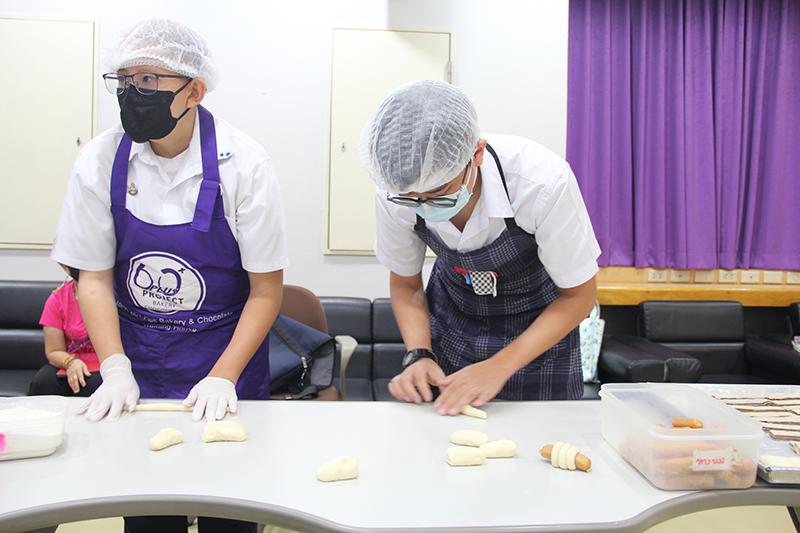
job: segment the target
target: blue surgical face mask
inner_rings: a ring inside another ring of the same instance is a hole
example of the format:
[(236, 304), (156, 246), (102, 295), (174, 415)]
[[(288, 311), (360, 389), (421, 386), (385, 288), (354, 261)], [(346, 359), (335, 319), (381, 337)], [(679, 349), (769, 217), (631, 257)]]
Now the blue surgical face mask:
[(457, 215), (470, 200), (472, 193), (468, 191), (465, 183), (456, 193), (458, 196), (456, 204), (451, 207), (440, 207), (433, 205), (423, 204), (413, 207), (409, 207), (417, 214), (428, 221), (435, 222), (442, 222), (447, 221)]

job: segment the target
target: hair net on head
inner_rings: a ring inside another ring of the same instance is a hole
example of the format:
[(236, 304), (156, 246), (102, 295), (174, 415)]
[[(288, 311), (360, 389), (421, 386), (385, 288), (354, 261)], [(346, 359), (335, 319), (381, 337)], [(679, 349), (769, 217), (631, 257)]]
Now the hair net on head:
[(138, 66), (155, 66), (193, 78), (200, 77), (206, 82), (207, 90), (211, 91), (216, 87), (219, 77), (218, 68), (206, 43), (200, 35), (191, 29), (175, 21), (164, 19), (152, 18), (141, 22), (124, 32), (106, 46), (104, 53), (106, 66), (112, 71)]
[(387, 97), (373, 114), (362, 132), (359, 145), (359, 156), (377, 186), (391, 193), (423, 192), (443, 185), (463, 169), (475, 151), (480, 134), (477, 122), (477, 113), (472, 103), (457, 87), (438, 80), (419, 80), (399, 87)]

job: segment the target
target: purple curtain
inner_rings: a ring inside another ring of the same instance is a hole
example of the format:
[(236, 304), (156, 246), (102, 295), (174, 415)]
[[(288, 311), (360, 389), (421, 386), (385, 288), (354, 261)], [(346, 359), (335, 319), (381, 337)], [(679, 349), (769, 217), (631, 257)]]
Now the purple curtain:
[(602, 250), (600, 266), (623, 266), (702, 269), (723, 268), (800, 270), (800, 2), (795, 0), (570, 0), (567, 157), (578, 179)]

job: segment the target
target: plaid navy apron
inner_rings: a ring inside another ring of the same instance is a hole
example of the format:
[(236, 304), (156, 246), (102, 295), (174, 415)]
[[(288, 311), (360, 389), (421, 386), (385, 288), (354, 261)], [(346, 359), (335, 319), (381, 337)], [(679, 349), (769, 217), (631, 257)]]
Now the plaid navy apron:
[[(432, 349), (439, 357), (441, 368), (448, 375), (471, 364), (488, 359), (518, 337), (559, 295), (559, 290), (546, 271), (539, 258), (535, 236), (518, 227), (513, 218), (505, 218), (506, 228), (495, 241), (477, 250), (462, 253), (449, 249), (427, 227), (423, 218), (417, 215), (416, 233), (437, 255), (426, 290), (431, 322)], [(496, 398), (504, 400), (573, 400), (582, 398), (582, 374), (579, 351), (579, 335), (577, 326), (567, 336), (511, 377)], [(496, 162), (507, 196), (508, 190), (500, 162), (494, 150), (487, 144), (487, 149)]]

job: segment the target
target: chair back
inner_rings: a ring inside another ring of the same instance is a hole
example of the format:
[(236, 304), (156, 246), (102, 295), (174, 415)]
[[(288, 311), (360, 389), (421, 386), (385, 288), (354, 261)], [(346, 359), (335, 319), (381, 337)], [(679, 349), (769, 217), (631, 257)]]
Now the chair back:
[(292, 285), (283, 285), (283, 297), (280, 310), (280, 314), (302, 323), (326, 334), (328, 334), (327, 322), (323, 306), (318, 297), (311, 291), (303, 287)]
[(646, 301), (639, 304), (637, 320), (638, 335), (649, 340), (691, 355), (701, 361), (704, 375), (715, 374), (746, 374), (746, 366), (744, 354), (745, 332), (744, 311), (741, 303), (732, 301)]

